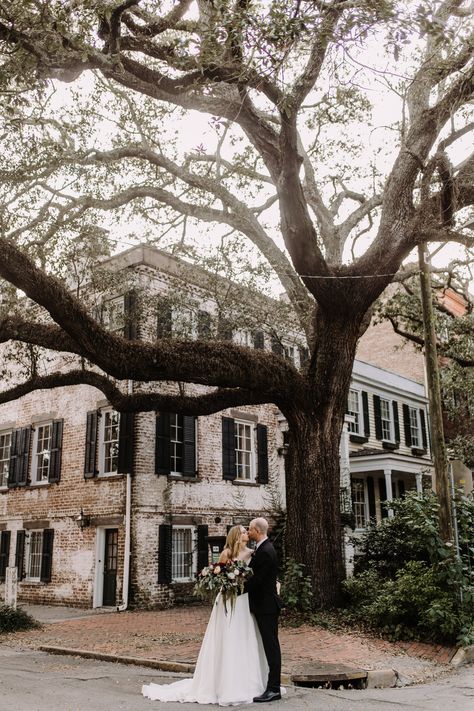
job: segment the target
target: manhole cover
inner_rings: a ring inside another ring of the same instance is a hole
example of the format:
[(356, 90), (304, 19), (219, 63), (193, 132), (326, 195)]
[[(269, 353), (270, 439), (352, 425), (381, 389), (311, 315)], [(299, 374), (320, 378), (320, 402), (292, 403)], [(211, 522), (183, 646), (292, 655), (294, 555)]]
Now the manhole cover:
[(353, 688), (358, 689), (365, 688), (367, 677), (367, 671), (351, 667), (341, 664), (326, 664), (315, 662), (313, 663), (305, 663), (294, 668), (291, 678), (293, 682), (296, 686), (313, 688)]

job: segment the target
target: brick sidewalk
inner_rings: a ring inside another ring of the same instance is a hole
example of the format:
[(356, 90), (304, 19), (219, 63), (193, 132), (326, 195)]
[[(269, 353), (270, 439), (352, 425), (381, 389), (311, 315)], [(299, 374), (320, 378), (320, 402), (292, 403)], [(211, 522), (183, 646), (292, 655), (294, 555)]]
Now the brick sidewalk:
[[(1, 642), (10, 646), (33, 647), (48, 645), (87, 650), (121, 656), (132, 656), (149, 659), (195, 663), (210, 613), (210, 607), (190, 606), (154, 611), (138, 611), (102, 614), (44, 625), (42, 629), (2, 636)], [(452, 648), (420, 643), (392, 643), (354, 633), (333, 632), (317, 627), (303, 626), (299, 628), (282, 628), (280, 632), (284, 673), (290, 674), (296, 665), (307, 662), (340, 663), (368, 670), (393, 668), (412, 683), (436, 676), (443, 672), (456, 650)]]

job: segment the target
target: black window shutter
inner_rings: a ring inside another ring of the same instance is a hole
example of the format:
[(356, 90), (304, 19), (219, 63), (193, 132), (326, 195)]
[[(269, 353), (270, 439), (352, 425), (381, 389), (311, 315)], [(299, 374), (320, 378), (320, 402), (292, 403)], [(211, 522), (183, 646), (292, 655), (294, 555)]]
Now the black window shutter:
[(63, 428), (63, 419), (53, 421), (52, 428), (51, 450), (50, 457), (50, 462), (48, 474), (48, 481), (51, 483), (59, 482), (60, 478)]
[(404, 431), (405, 439), (405, 443), (407, 447), (411, 447), (412, 445), (410, 422), (409, 406), (406, 404), (402, 404), (403, 415)]
[(193, 416), (184, 416), (183, 417), (183, 476), (194, 477), (196, 476), (196, 418)]
[(382, 427), (381, 412), (381, 408), (380, 397), (376, 395), (373, 396), (375, 424), (376, 436), (378, 440), (382, 440)]
[(158, 558), (158, 583), (165, 584), (170, 584), (172, 579), (172, 526), (169, 524), (159, 524), (159, 531)]
[(170, 338), (172, 335), (172, 307), (168, 298), (163, 297), (158, 299), (157, 328), (157, 338)]
[(257, 349), (264, 349), (264, 335), (263, 331), (259, 330), (258, 330), (254, 332), (253, 336), (254, 348)]
[(11, 535), (11, 531), (5, 530), (0, 533), (0, 581), (4, 581), (6, 576), (6, 568), (8, 567), (9, 559), (10, 545)]
[(309, 361), (310, 357), (310, 353), (308, 348), (305, 346), (299, 346), (299, 351), (300, 367), (305, 367)]
[(259, 484), (268, 484), (268, 437), (267, 426), (261, 424), (257, 424), (257, 452), (258, 470), (257, 475)]
[(232, 323), (230, 319), (223, 316), (220, 316), (218, 320), (217, 329), (217, 336), (218, 340), (227, 341), (233, 341), (233, 332)]
[(54, 533), (54, 529), (43, 529), (43, 542), (40, 577), (41, 582), (49, 583), (51, 580), (53, 547)]
[(208, 525), (197, 525), (197, 566), (198, 572), (208, 565), (209, 561), (208, 544), (207, 538), (208, 536)]
[(18, 478), (19, 451), (21, 429), (12, 430), (11, 438), (10, 457), (9, 464), (8, 487), (12, 488), (17, 486)]
[(222, 417), (222, 451), (223, 473), (223, 479), (228, 480), (234, 480), (236, 477), (236, 465), (235, 442), (235, 423), (233, 418)]
[(84, 469), (84, 478), (92, 478), (97, 475), (98, 471), (96, 466), (97, 448), (98, 411), (91, 411), (87, 413), (86, 430), (85, 458)]
[(197, 328), (198, 338), (204, 340), (209, 340), (211, 337), (211, 314), (204, 310), (199, 310), (197, 316)]
[(164, 474), (168, 475), (170, 472), (170, 417), (169, 413), (159, 413), (156, 418), (155, 456), (155, 474), (158, 475)]
[(367, 479), (368, 504), (369, 510), (369, 518), (376, 518), (375, 494), (374, 489), (374, 481), (372, 476), (368, 476)]
[(120, 473), (133, 473), (134, 440), (134, 426), (135, 414), (132, 412), (120, 412), (119, 427), (118, 465), (117, 471)]
[(392, 401), (393, 413), (394, 421), (394, 425), (395, 441), (398, 446), (400, 443), (400, 431), (399, 420), (398, 405), (396, 401)]
[[(386, 483), (384, 476), (383, 478), (379, 478), (379, 487), (380, 501), (383, 502), (387, 500), (387, 496)], [(388, 511), (386, 506), (381, 506), (381, 512), (382, 518), (386, 518), (388, 515)]]
[(125, 319), (124, 328), (124, 337), (129, 340), (136, 340), (138, 335), (137, 326), (137, 295), (135, 290), (131, 290), (124, 295), (124, 315)]
[(15, 566), (17, 567), (17, 571), (18, 580), (22, 580), (25, 576), (24, 563), (25, 541), (25, 530), (18, 530), (16, 536)]
[(28, 479), (29, 461), (31, 437), (32, 428), (29, 426), (21, 429), (20, 435), (19, 452), (17, 463), (17, 486), (26, 486)]
[(271, 348), (272, 352), (278, 355), (283, 356), (284, 353), (284, 349), (282, 344), (280, 340), (276, 335), (272, 335), (271, 340)]
[(421, 427), (422, 439), (423, 449), (427, 450), (428, 446), (427, 435), (427, 430), (426, 426), (425, 413), (424, 409), (420, 409), (420, 419)]
[(363, 390), (361, 394), (362, 396), (363, 421), (364, 436), (368, 438), (370, 437), (370, 425), (369, 414), (368, 397), (368, 393)]

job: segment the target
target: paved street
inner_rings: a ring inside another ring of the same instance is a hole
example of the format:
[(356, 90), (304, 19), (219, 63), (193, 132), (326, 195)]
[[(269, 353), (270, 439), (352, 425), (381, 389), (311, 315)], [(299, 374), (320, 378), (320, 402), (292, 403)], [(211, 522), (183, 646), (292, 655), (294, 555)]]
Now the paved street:
[[(145, 659), (193, 664), (197, 657), (210, 612), (207, 606), (184, 606), (164, 610), (115, 612), (96, 612), (71, 608), (45, 606), (26, 608), (45, 625), (42, 629), (2, 636), (2, 646), (35, 649), (43, 645), (77, 649), (112, 655), (116, 657), (137, 657)], [(280, 632), (284, 673), (290, 675), (299, 665), (307, 663), (345, 665), (366, 670), (387, 669), (396, 670), (407, 684), (434, 679), (447, 670), (455, 649), (432, 644), (391, 642), (352, 631), (330, 630), (315, 626), (303, 625), (297, 628), (283, 627)]]
[[(0, 652), (0, 711), (95, 711), (152, 711), (156, 709), (175, 711), (193, 706), (174, 703), (164, 704), (147, 700), (140, 696), (141, 684), (153, 681), (164, 683), (171, 681), (180, 675), (166, 674), (143, 668), (70, 657), (56, 656), (36, 651), (2, 648)], [(337, 691), (289, 688), (287, 694), (281, 702), (275, 702), (271, 708), (298, 711), (309, 709), (329, 711), (389, 711), (402, 708), (417, 710), (442, 711), (471, 711), (474, 707), (474, 666), (469, 666), (429, 684), (391, 689), (354, 691)], [(215, 706), (202, 705), (194, 708), (215, 710)]]

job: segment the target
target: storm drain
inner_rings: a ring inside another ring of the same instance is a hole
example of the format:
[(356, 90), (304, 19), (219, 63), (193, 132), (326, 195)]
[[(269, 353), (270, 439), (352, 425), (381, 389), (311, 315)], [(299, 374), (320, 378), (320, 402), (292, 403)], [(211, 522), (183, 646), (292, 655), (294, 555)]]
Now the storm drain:
[(306, 663), (293, 669), (292, 677), (292, 681), (295, 686), (310, 688), (341, 689), (362, 689), (366, 688), (367, 680), (367, 671), (342, 665), (313, 663)]

